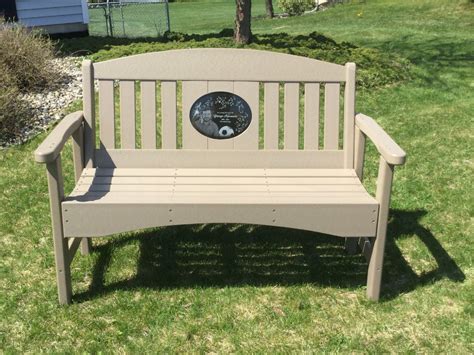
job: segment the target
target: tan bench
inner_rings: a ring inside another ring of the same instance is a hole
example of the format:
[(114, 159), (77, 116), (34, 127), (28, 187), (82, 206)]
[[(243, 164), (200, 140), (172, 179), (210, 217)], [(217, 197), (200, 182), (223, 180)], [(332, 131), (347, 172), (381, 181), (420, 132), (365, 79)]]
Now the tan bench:
[[(70, 264), (79, 246), (86, 255), (89, 249), (89, 238), (150, 227), (200, 223), (244, 223), (288, 227), (325, 233), (345, 238), (349, 248), (359, 244), (369, 260), (367, 290), (368, 299), (375, 300), (379, 298), (393, 167), (405, 163), (405, 153), (370, 117), (355, 113), (355, 64), (349, 63), (344, 66), (285, 54), (243, 49), (188, 49), (145, 54), (96, 63), (86, 60), (83, 64), (83, 111), (70, 114), (60, 122), (35, 152), (36, 161), (46, 163), (50, 197), (59, 298), (61, 304), (71, 303)], [(371, 139), (381, 154), (376, 197), (370, 196), (361, 184), (366, 136)], [(69, 136), (73, 138), (73, 150), (76, 185), (70, 196), (64, 197), (60, 153)], [(94, 84), (98, 81), (98, 119), (96, 113)], [(283, 111), (280, 119), (280, 87), (283, 93)], [(115, 104), (118, 99), (120, 115), (116, 122)], [(157, 131), (161, 133), (161, 146), (157, 148)], [(136, 102), (140, 103), (141, 113), (136, 116)], [(305, 109), (300, 119), (300, 105)]]

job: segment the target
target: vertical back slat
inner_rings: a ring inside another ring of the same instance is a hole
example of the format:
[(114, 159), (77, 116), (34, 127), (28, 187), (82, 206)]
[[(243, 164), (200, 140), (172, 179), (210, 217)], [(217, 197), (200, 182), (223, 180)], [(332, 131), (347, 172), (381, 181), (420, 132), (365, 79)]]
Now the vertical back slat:
[(190, 110), (195, 100), (207, 93), (207, 81), (182, 81), (182, 127), (183, 131), (182, 136), (182, 143), (183, 149), (207, 149), (207, 137), (199, 133), (192, 125), (190, 121)]
[(239, 150), (258, 150), (259, 138), (259, 82), (234, 82), (234, 93), (239, 96), (247, 102), (251, 110), (252, 118), (250, 125), (244, 133), (234, 138), (234, 149)]
[(298, 138), (299, 130), (298, 132), (299, 122), (299, 83), (286, 83), (284, 86), (284, 149), (298, 150)]
[(264, 86), (264, 148), (269, 150), (274, 149), (278, 149), (278, 142), (279, 107), (279, 83), (265, 83)]
[(177, 100), (176, 81), (163, 81), (161, 84), (161, 105), (162, 127), (162, 149), (176, 149), (177, 137)]
[[(232, 81), (208, 81), (208, 93), (213, 92), (221, 91), (233, 93), (234, 91), (234, 86)], [(208, 149), (217, 149), (230, 150), (234, 148), (234, 139), (217, 139), (207, 138)]]
[(339, 132), (339, 100), (340, 84), (336, 83), (326, 83), (325, 86), (325, 105), (324, 128), (324, 149), (331, 150), (338, 150)]
[(304, 149), (318, 149), (319, 145), (319, 113), (320, 89), (320, 85), (316, 83), (305, 83), (304, 114)]
[(100, 139), (101, 147), (108, 149), (115, 149), (115, 123), (114, 92), (114, 80), (99, 80), (99, 105), (100, 127)]
[(142, 149), (156, 149), (156, 81), (141, 81), (141, 145)]
[(94, 152), (96, 145), (95, 116), (95, 105), (94, 82), (93, 62), (89, 60), (84, 60), (82, 65), (83, 85), (83, 109), (85, 121), (84, 128), (84, 164), (86, 168), (92, 168), (94, 165)]
[(356, 67), (354, 63), (346, 63), (346, 77), (344, 101), (344, 134), (343, 138), (344, 160), (344, 168), (354, 168), (354, 137), (355, 115), (355, 79)]
[(135, 136), (136, 132), (135, 123), (135, 82), (131, 80), (124, 81), (120, 81), (120, 121), (121, 143), (121, 149), (135, 149)]

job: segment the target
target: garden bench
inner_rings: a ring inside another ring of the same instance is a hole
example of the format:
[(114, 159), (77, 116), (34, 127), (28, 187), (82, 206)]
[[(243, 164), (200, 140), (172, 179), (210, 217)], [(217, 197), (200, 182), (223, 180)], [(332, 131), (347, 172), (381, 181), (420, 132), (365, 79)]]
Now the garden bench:
[[(202, 223), (243, 223), (286, 227), (319, 232), (346, 238), (346, 245), (349, 250), (359, 245), (369, 261), (367, 288), (368, 299), (375, 300), (379, 298), (393, 168), (404, 163), (405, 153), (374, 120), (362, 114), (355, 114), (355, 64), (339, 65), (286, 54), (244, 49), (187, 49), (144, 54), (96, 63), (83, 61), (83, 111), (70, 114), (59, 123), (35, 152), (36, 162), (46, 163), (50, 199), (59, 299), (62, 304), (70, 303), (72, 294), (70, 264), (78, 248), (85, 254), (89, 252), (90, 238), (150, 227)], [(362, 184), (365, 138), (372, 140), (380, 154), (378, 182), (375, 197), (370, 196)], [(73, 151), (76, 185), (71, 194), (64, 196), (60, 152), (70, 136), (73, 140)], [(95, 82), (98, 87), (98, 108), (96, 117)]]

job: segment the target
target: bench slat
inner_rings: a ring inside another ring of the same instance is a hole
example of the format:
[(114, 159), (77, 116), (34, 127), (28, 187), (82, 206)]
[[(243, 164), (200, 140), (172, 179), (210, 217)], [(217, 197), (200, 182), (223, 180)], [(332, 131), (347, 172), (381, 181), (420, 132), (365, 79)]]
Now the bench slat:
[(257, 150), (250, 153), (245, 150), (235, 150), (231, 151), (221, 150), (209, 150), (203, 149), (153, 150), (106, 150), (100, 149), (95, 151), (96, 159), (96, 166), (102, 168), (219, 168), (320, 168), (335, 169), (344, 167), (343, 151), (326, 151), (304, 150), (293, 151), (277, 150)]
[(359, 193), (366, 193), (360, 185), (307, 185), (300, 186), (288, 185), (276, 185), (268, 187), (266, 184), (254, 185), (243, 185), (239, 184), (231, 185), (191, 185), (187, 184), (175, 185), (170, 184), (164, 185), (126, 185), (116, 184), (112, 185), (100, 184), (81, 184), (74, 190), (77, 192), (103, 192), (107, 191), (120, 192), (158, 192), (162, 191), (175, 192), (207, 192), (240, 193), (265, 192), (267, 191), (292, 194), (297, 193), (342, 193), (346, 196), (346, 192)]
[(82, 174), (83, 177), (88, 176), (260, 176), (264, 175), (268, 177), (357, 177), (356, 172), (352, 169), (311, 169), (307, 168), (303, 169), (234, 169), (230, 168), (224, 169), (218, 169), (209, 168), (205, 169), (193, 168), (160, 168), (156, 169), (148, 168), (117, 168), (113, 169), (109, 168), (93, 168), (91, 169), (85, 169)]
[(121, 147), (125, 149), (135, 149), (135, 137), (136, 133), (135, 124), (135, 81), (128, 80), (126, 81), (120, 81), (120, 121), (121, 143)]
[(354, 168), (354, 148), (355, 126), (355, 80), (356, 67), (354, 63), (348, 63), (346, 66), (346, 78), (344, 100), (344, 133), (343, 146), (345, 153), (344, 164), (346, 168)]
[(299, 83), (286, 83), (284, 86), (284, 149), (296, 150), (298, 149), (299, 119)]
[(83, 99), (83, 109), (85, 122), (84, 127), (84, 165), (89, 168), (93, 166), (94, 152), (96, 145), (96, 136), (95, 105), (94, 78), (93, 63), (89, 60), (84, 60), (82, 66)]
[[(286, 204), (295, 206), (300, 205), (340, 205), (351, 204), (355, 205), (368, 204), (375, 209), (378, 203), (366, 193), (354, 192), (315, 192), (311, 194), (307, 192), (295, 193), (297, 192), (285, 193), (273, 192), (269, 193), (268, 191), (260, 192), (252, 191), (248, 193), (238, 192), (223, 193), (217, 194), (212, 191), (183, 192), (163, 191), (102, 191), (84, 192), (78, 191), (73, 193), (65, 199), (65, 204), (69, 205), (69, 201), (77, 201), (89, 206), (109, 205), (127, 205), (131, 209), (144, 205), (163, 205), (175, 203), (182, 204), (189, 204), (201, 207), (216, 203), (221, 205), (246, 204), (259, 205)], [(226, 223), (233, 223), (228, 221)]]
[(152, 80), (141, 81), (141, 145), (142, 149), (156, 149), (156, 129), (157, 131), (156, 122), (156, 82)]
[(234, 142), (234, 149), (249, 150), (258, 150), (259, 144), (259, 82), (234, 82), (234, 93), (244, 99), (248, 103), (252, 113), (252, 120), (250, 125), (244, 133), (232, 139)]
[(79, 184), (104, 184), (109, 185), (113, 184), (132, 185), (157, 185), (161, 184), (190, 185), (262, 185), (270, 184), (281, 185), (306, 185), (310, 186), (315, 185), (361, 185), (357, 177), (267, 177), (263, 176), (257, 177), (215, 177), (211, 176), (203, 177), (195, 177), (197, 176), (187, 177), (183, 176), (177, 177), (173, 176), (165, 177), (107, 177), (100, 176), (96, 177), (82, 177)]
[(278, 149), (279, 135), (278, 137), (279, 127), (279, 83), (265, 83), (264, 86), (264, 148), (268, 150), (274, 149)]
[(325, 100), (324, 133), (324, 149), (330, 150), (334, 150), (338, 149), (339, 133), (339, 102), (340, 84), (327, 83), (325, 86)]
[(319, 149), (319, 115), (320, 89), (320, 85), (316, 83), (305, 83), (304, 112), (304, 149)]
[[(208, 93), (213, 92), (222, 91), (227, 92), (234, 93), (234, 85), (232, 81), (208, 81)], [(234, 147), (234, 139), (222, 139), (224, 140), (217, 139), (207, 138), (208, 149), (215, 149), (232, 150)]]
[(191, 107), (197, 99), (208, 92), (208, 81), (182, 81), (182, 118), (183, 120), (182, 125), (183, 129), (182, 136), (182, 141), (183, 149), (207, 149), (207, 137), (199, 133), (191, 124), (189, 115)]
[(114, 80), (99, 80), (99, 111), (100, 121), (99, 125), (100, 137), (100, 143), (101, 147), (108, 149), (115, 149), (115, 118), (114, 95)]
[(176, 81), (163, 81), (161, 84), (161, 106), (162, 128), (162, 149), (175, 149), (177, 140), (177, 100)]
[(214, 48), (200, 48), (163, 51), (120, 58), (93, 64), (98, 79), (172, 80), (195, 81), (211, 80), (244, 81), (303, 82), (341, 82), (345, 80), (345, 70), (344, 66), (303, 57), (274, 52), (244, 49)]

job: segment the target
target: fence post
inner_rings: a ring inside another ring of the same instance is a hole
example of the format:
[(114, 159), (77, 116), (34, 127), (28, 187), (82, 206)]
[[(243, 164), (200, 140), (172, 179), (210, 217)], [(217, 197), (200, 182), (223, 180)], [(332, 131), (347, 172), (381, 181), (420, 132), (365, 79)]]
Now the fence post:
[(167, 31), (169, 32), (171, 31), (170, 24), (169, 6), (169, 1), (167, 0), (165, 0), (166, 11), (167, 25)]
[(113, 37), (113, 27), (111, 15), (110, 6), (110, 0), (107, 0), (107, 6), (106, 11), (107, 13), (106, 17), (108, 21), (109, 26), (110, 36)]

